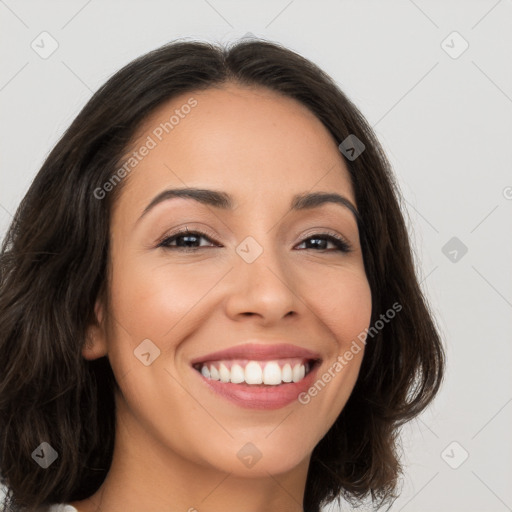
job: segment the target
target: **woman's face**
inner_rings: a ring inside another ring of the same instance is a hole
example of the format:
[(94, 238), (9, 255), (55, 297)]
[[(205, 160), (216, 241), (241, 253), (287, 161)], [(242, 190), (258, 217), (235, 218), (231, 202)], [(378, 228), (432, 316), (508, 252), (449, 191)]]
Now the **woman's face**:
[[(371, 293), (365, 273), (356, 220), (348, 206), (332, 201), (291, 208), (295, 197), (319, 192), (338, 195), (356, 206), (349, 175), (337, 145), (321, 122), (301, 104), (266, 90), (232, 85), (180, 96), (157, 110), (144, 124), (133, 147), (139, 153), (113, 211), (111, 221), (111, 270), (109, 310), (99, 302), (96, 309), (101, 327), (93, 331), (94, 344), (82, 352), (88, 360), (107, 354), (121, 391), (117, 400), (118, 442), (135, 457), (145, 458), (149, 450), (211, 469), (248, 477), (281, 473), (297, 467), (307, 468), (310, 454), (341, 412), (356, 382), (363, 355), (360, 342), (356, 351), (353, 342), (370, 323)], [(171, 195), (145, 209), (167, 189), (204, 188), (230, 197), (231, 206)], [(328, 235), (340, 236), (350, 247), (350, 252), (341, 251)], [(172, 239), (176, 231), (190, 231)], [(231, 349), (231, 353), (213, 354)]]

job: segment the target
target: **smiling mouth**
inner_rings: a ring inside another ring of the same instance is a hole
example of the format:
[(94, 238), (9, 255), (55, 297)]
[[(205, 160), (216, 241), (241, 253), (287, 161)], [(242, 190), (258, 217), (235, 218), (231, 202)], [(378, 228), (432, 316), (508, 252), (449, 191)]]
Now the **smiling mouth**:
[(192, 367), (208, 380), (217, 381), (251, 387), (260, 387), (284, 385), (299, 382), (305, 378), (320, 361), (319, 359), (298, 358), (294, 357), (264, 361), (260, 360), (238, 359), (233, 359), (194, 363)]

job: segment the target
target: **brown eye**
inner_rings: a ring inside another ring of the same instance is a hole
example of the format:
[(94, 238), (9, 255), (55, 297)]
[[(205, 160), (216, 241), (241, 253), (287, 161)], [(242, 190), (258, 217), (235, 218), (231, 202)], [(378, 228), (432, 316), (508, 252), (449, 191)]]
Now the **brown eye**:
[(315, 248), (325, 251), (330, 251), (325, 246), (330, 242), (337, 248), (333, 251), (350, 252), (352, 249), (351, 245), (344, 239), (338, 235), (325, 233), (321, 234), (320, 233), (311, 236), (303, 240), (300, 245), (310, 243), (310, 247), (306, 247), (306, 249), (310, 249)]
[[(209, 236), (204, 233), (197, 231), (192, 231), (184, 230), (167, 237), (159, 243), (157, 247), (163, 247), (167, 249), (181, 250), (188, 251), (192, 251), (206, 247), (212, 247), (205, 245), (200, 245), (200, 239), (212, 241)], [(176, 242), (175, 246), (172, 242)]]

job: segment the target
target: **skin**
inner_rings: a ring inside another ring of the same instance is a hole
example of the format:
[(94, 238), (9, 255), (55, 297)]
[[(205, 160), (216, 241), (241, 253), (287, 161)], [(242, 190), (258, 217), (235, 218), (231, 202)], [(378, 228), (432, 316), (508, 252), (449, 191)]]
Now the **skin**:
[[(181, 511), (301, 511), (310, 455), (342, 410), (356, 382), (364, 351), (360, 351), (306, 406), (297, 401), (277, 410), (252, 410), (239, 407), (207, 389), (189, 360), (257, 338), (262, 343), (289, 342), (321, 353), (320, 377), (368, 326), (371, 318), (371, 293), (365, 273), (356, 220), (348, 208), (330, 203), (310, 210), (290, 212), (292, 195), (316, 191), (337, 192), (356, 205), (349, 175), (337, 145), (321, 122), (300, 103), (264, 89), (229, 84), (175, 98), (155, 111), (140, 128), (133, 147), (140, 147), (152, 130), (192, 97), (199, 103), (132, 171), (113, 210), (111, 221), (111, 269), (108, 306), (99, 300), (96, 305), (98, 324), (89, 328), (90, 343), (83, 348), (83, 356), (90, 360), (107, 355), (122, 392), (116, 395), (116, 441), (112, 466), (101, 488), (90, 498), (72, 503), (80, 512)], [(137, 223), (144, 209), (161, 190), (187, 186), (225, 191), (234, 197), (235, 209), (226, 211), (182, 197), (160, 203)], [(156, 247), (163, 236), (186, 226), (189, 230), (210, 231), (214, 239), (198, 239), (196, 253)], [(352, 252), (341, 252), (329, 241), (317, 247), (303, 241), (326, 230), (337, 232), (351, 243)], [(263, 248), (263, 253), (250, 265), (234, 250), (249, 235)], [(162, 353), (147, 367), (133, 353), (144, 339), (150, 339)], [(261, 459), (249, 469), (236, 454), (249, 441), (261, 451)]]

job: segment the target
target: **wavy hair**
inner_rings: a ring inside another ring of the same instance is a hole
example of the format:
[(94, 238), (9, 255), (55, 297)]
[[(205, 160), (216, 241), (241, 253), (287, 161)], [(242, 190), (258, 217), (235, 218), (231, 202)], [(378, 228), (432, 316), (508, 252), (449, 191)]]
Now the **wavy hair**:
[[(88, 326), (95, 322), (94, 307), (97, 297), (108, 298), (109, 230), (112, 207), (123, 188), (123, 181), (101, 200), (94, 194), (115, 174), (143, 121), (160, 105), (183, 93), (198, 91), (230, 83), (267, 88), (302, 103), (324, 124), (338, 145), (351, 133), (364, 143), (365, 150), (356, 160), (345, 158), (361, 219), (359, 227), (365, 269), (372, 293), (372, 324), (397, 302), (403, 309), (367, 342), (358, 381), (343, 411), (312, 453), (304, 496), (304, 511), (319, 512), (322, 506), (341, 497), (354, 504), (370, 497), (377, 509), (395, 500), (401, 471), (397, 443), (400, 426), (422, 412), (438, 392), (444, 372), (444, 350), (430, 307), (420, 288), (415, 272), (413, 255), (402, 211), (402, 200), (389, 163), (369, 123), (330, 77), (309, 60), (277, 43), (245, 38), (226, 46), (196, 41), (175, 40), (134, 60), (113, 75), (86, 104), (47, 157), (18, 208), (2, 244), (0, 255), (0, 480), (8, 489), (3, 509), (30, 512), (50, 504), (82, 500), (94, 494), (106, 476), (112, 460), (115, 432), (114, 389), (117, 385), (107, 357), (89, 361), (81, 356)], [(55, 448), (59, 458), (44, 470), (32, 456), (43, 441)]]

